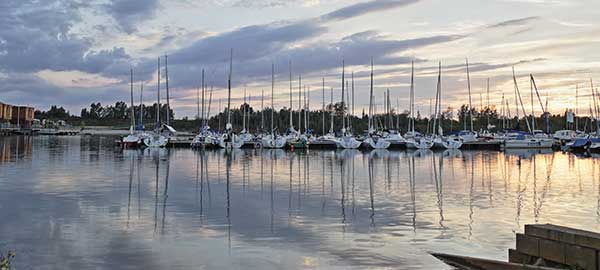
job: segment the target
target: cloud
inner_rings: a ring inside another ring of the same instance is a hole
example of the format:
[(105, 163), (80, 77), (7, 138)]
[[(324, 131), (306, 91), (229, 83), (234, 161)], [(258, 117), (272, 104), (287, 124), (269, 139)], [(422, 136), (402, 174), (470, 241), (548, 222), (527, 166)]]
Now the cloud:
[(110, 2), (104, 6), (108, 14), (118, 23), (119, 29), (129, 34), (131, 34), (137, 31), (137, 25), (141, 22), (153, 18), (158, 7), (158, 0), (110, 0)]
[(374, 0), (372, 1), (355, 4), (341, 8), (332, 12), (326, 14), (320, 17), (324, 21), (343, 20), (363, 15), (370, 13), (388, 10), (405, 6), (415, 3), (419, 2), (419, 0)]
[(0, 25), (4, 25), (0, 30), (0, 70), (6, 72), (35, 72), (43, 70), (63, 71), (76, 70), (92, 73), (101, 73), (118, 63), (122, 64), (131, 60), (123, 48), (117, 47), (111, 49), (97, 50), (91, 50), (93, 40), (70, 33), (74, 24), (81, 22), (81, 16), (79, 9), (86, 6), (75, 1), (65, 0), (46, 1), (42, 3), (34, 1), (9, 0), (0, 4)]
[(530, 16), (532, 17), (527, 17), (523, 18), (508, 20), (498, 23), (491, 25), (487, 27), (488, 29), (497, 28), (507, 27), (516, 26), (522, 26), (527, 24), (530, 22), (540, 19), (540, 17), (534, 16)]

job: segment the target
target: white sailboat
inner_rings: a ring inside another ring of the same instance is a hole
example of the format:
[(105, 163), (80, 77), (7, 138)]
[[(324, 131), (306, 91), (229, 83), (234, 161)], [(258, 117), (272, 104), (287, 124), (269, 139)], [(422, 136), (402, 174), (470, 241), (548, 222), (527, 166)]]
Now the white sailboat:
[(219, 147), (226, 149), (239, 149), (245, 143), (233, 132), (233, 127), (231, 123), (231, 91), (232, 69), (232, 59), (233, 49), (231, 49), (230, 58), (230, 67), (228, 79), (228, 94), (227, 115), (228, 119), (225, 128), (225, 132), (220, 136), (219, 141)]
[(208, 103), (207, 112), (205, 117), (205, 98), (207, 89), (204, 78), (204, 68), (202, 71), (202, 79), (201, 83), (202, 93), (202, 109), (200, 112), (200, 94), (198, 93), (199, 89), (197, 90), (198, 114), (198, 118), (200, 123), (199, 132), (194, 138), (190, 145), (194, 148), (208, 148), (216, 146), (219, 143), (216, 136), (208, 124), (208, 119), (210, 115), (210, 111), (212, 99), (213, 87), (211, 86)]
[[(528, 128), (529, 134), (521, 132), (514, 132), (507, 134), (504, 140), (503, 145), (505, 149), (517, 148), (518, 149), (541, 148), (551, 148), (553, 145), (553, 139), (549, 138), (539, 137), (532, 135), (532, 127), (526, 114), (524, 106), (521, 97), (513, 67), (513, 78), (516, 97), (520, 105)], [(534, 115), (532, 111), (532, 116)]]
[(262, 145), (264, 148), (275, 149), (280, 149), (284, 147), (286, 143), (286, 138), (277, 134), (275, 130), (274, 123), (274, 64), (272, 64), (272, 80), (271, 103), (271, 125), (270, 123), (271, 134), (267, 135), (262, 138)]
[(342, 127), (341, 131), (342, 135), (337, 140), (337, 144), (338, 148), (349, 149), (356, 149), (361, 146), (361, 142), (357, 140), (346, 130), (345, 119), (345, 113), (344, 90), (345, 81), (344, 83), (345, 69), (345, 65), (343, 60), (342, 71), (342, 100), (341, 104), (342, 110)]
[[(313, 140), (309, 141), (309, 147), (314, 148), (312, 147), (321, 148), (336, 148), (338, 141), (333, 131), (333, 112), (330, 111), (330, 128), (328, 133), (326, 135), (325, 126), (325, 116), (326, 112), (325, 99), (325, 80), (323, 77), (322, 82), (322, 135), (317, 138)], [(331, 88), (331, 104), (333, 104), (333, 88)]]
[(130, 91), (131, 97), (131, 102), (130, 106), (131, 110), (130, 115), (131, 113), (131, 117), (130, 133), (122, 139), (122, 146), (126, 148), (135, 148), (141, 145), (141, 140), (139, 136), (135, 132), (135, 114), (133, 102), (133, 69), (131, 69), (131, 77), (130, 81), (131, 87)]
[(442, 89), (441, 84), (441, 61), (439, 64), (438, 78), (437, 85), (435, 108), (435, 115), (432, 129), (433, 131), (433, 137), (434, 147), (442, 149), (459, 149), (462, 145), (462, 139), (457, 136), (444, 136), (443, 132), (441, 114)]
[(464, 127), (463, 131), (459, 132), (458, 135), (463, 141), (464, 142), (474, 142), (478, 140), (477, 137), (478, 139), (477, 133), (474, 131), (473, 126), (473, 115), (472, 113), (473, 111), (471, 93), (471, 89), (469, 69), (468, 59), (466, 59), (466, 65), (467, 81), (469, 101), (469, 105), (468, 109), (469, 111), (470, 129), (467, 129), (467, 126), (466, 121), (467, 115), (463, 115), (463, 123)]
[(373, 123), (373, 61), (371, 61), (370, 86), (370, 97), (368, 123), (368, 133), (366, 138), (362, 143), (367, 147), (373, 149), (387, 149), (392, 144), (387, 140), (377, 134), (376, 134)]
[(243, 114), (243, 126), (241, 131), (240, 132), (239, 137), (242, 142), (243, 142), (243, 146), (245, 145), (252, 144), (253, 139), (254, 141), (254, 137), (247, 129), (248, 116), (248, 112), (247, 110), (248, 106), (246, 97), (247, 97), (246, 93), (246, 89), (244, 89), (244, 93)]
[(411, 65), (411, 78), (410, 95), (409, 93), (410, 101), (410, 109), (409, 126), (407, 134), (405, 135), (406, 139), (406, 147), (410, 149), (430, 149), (433, 145), (433, 141), (423, 136), (419, 133), (415, 131), (414, 114), (414, 100), (415, 102), (414, 95), (414, 61)]
[(146, 133), (142, 138), (143, 143), (148, 147), (155, 148), (161, 147), (165, 147), (168, 143), (168, 139), (160, 133), (161, 128), (160, 113), (161, 108), (160, 97), (160, 56), (158, 59), (158, 79), (157, 90), (156, 119), (155, 130), (151, 132)]

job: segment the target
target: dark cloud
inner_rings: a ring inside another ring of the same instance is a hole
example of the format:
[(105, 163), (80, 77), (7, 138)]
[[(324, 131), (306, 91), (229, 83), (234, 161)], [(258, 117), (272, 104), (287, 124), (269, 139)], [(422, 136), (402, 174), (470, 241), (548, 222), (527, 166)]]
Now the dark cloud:
[(123, 31), (129, 34), (136, 32), (138, 23), (153, 18), (156, 10), (158, 7), (158, 0), (110, 0), (110, 3), (106, 4), (105, 8), (110, 16), (111, 15), (118, 24), (119, 28)]
[(527, 24), (532, 21), (538, 20), (541, 17), (534, 16), (530, 16), (532, 17), (527, 17), (523, 18), (508, 20), (498, 23), (489, 26), (486, 28), (497, 28), (513, 26), (522, 26)]
[(387, 10), (402, 7), (411, 4), (419, 2), (421, 0), (374, 0), (372, 1), (364, 2), (347, 6), (326, 14), (320, 17), (323, 21), (338, 20), (343, 20), (367, 14), (369, 13)]
[(131, 60), (123, 48), (115, 48), (108, 50), (95, 51), (91, 50), (93, 40), (78, 36), (70, 31), (74, 24), (82, 21), (79, 9), (87, 5), (75, 1), (65, 0), (43, 1), (10, 1), (0, 3), (0, 25), (4, 25), (0, 30), (0, 70), (4, 72), (35, 72), (46, 69), (56, 71), (77, 70), (92, 73), (102, 73), (108, 68), (119, 62), (126, 62)]

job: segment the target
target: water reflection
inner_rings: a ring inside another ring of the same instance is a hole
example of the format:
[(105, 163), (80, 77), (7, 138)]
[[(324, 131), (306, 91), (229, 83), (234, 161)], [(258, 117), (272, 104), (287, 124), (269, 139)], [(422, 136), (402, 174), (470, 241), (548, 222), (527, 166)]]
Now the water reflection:
[[(27, 147), (21, 138), (0, 139), (3, 149), (11, 149), (9, 163), (0, 163), (0, 205), (10, 219), (0, 220), (0, 236), (5, 244), (28, 256), (22, 268), (39, 268), (45, 265), (55, 265), (62, 269), (108, 269), (125, 268), (135, 263), (147, 269), (181, 268), (240, 269), (288, 269), (311, 268), (343, 269), (386, 268), (444, 268), (424, 251), (430, 250), (502, 258), (506, 249), (514, 245), (514, 231), (520, 231), (525, 223), (553, 223), (593, 230), (600, 229), (600, 184), (597, 173), (598, 159), (551, 152), (491, 152), (450, 150), (441, 152), (423, 151), (307, 151), (289, 152), (281, 150), (195, 151), (187, 149), (155, 149), (120, 151), (108, 145), (109, 139), (69, 137), (50, 139), (31, 138)], [(14, 159), (17, 146), (21, 154), (26, 147), (31, 149), (26, 158)]]

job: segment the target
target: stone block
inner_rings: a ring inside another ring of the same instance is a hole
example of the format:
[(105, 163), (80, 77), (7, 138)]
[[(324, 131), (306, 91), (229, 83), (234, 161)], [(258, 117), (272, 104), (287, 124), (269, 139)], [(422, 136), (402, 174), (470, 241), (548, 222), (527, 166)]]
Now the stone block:
[(509, 259), (509, 262), (513, 263), (530, 265), (531, 264), (535, 263), (537, 257), (531, 256), (520, 252), (514, 249), (509, 249), (508, 255)]
[(600, 234), (593, 232), (576, 229), (550, 224), (532, 224), (528, 225), (525, 225), (525, 235), (537, 237), (580, 246), (600, 250)]
[(551, 261), (563, 264), (565, 263), (565, 251), (567, 244), (561, 243), (561, 242), (544, 239), (539, 239), (539, 252), (542, 259)]
[(539, 257), (540, 256), (539, 249), (539, 240), (538, 238), (522, 234), (517, 234), (516, 237), (516, 250), (522, 253), (527, 255)]
[(594, 270), (598, 269), (598, 252), (593, 249), (582, 247), (574, 245), (565, 245), (565, 264), (566, 264), (575, 269), (594, 269)]

